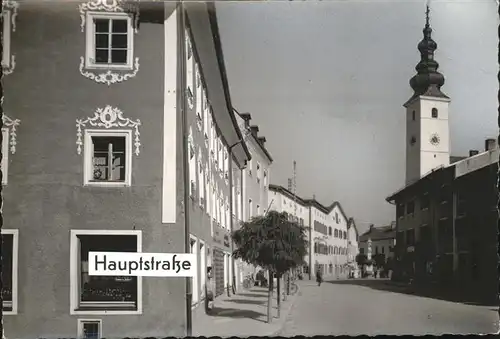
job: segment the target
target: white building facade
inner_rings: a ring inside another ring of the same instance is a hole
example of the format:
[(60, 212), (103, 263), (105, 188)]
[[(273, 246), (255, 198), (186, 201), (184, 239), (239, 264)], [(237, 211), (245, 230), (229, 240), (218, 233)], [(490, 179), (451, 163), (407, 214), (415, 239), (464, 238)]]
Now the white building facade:
[(302, 199), (283, 187), (275, 185), (270, 185), (270, 191), (271, 209), (280, 212), (285, 212), (290, 214), (290, 220), (295, 220), (306, 228), (306, 235), (308, 243), (308, 253), (304, 259), (305, 263), (303, 271), (311, 280), (318, 270), (322, 272), (324, 278), (328, 279), (337, 278), (346, 278), (348, 274), (347, 264), (348, 262), (348, 240), (347, 231), (348, 219), (341, 206), (337, 201), (328, 207), (326, 207), (314, 199)]
[[(236, 121), (243, 137), (243, 140), (250, 154), (250, 160), (247, 161), (245, 168), (241, 170), (236, 166), (233, 167), (233, 206), (235, 206), (233, 211), (236, 221), (234, 227), (235, 230), (240, 227), (241, 223), (248, 221), (253, 217), (264, 215), (269, 208), (268, 193), (269, 195), (269, 182), (271, 171), (271, 167), (273, 160), (270, 154), (265, 147), (266, 138), (258, 135), (259, 127), (250, 124), (251, 116), (249, 113), (235, 113)], [(243, 263), (240, 259), (235, 264), (237, 272), (236, 277), (238, 285), (242, 283), (245, 276), (256, 273), (257, 267)]]
[(359, 278), (359, 269), (356, 262), (356, 258), (359, 253), (359, 234), (354, 219), (350, 218), (348, 222), (348, 232), (347, 236), (348, 240), (348, 256), (347, 261), (353, 278)]

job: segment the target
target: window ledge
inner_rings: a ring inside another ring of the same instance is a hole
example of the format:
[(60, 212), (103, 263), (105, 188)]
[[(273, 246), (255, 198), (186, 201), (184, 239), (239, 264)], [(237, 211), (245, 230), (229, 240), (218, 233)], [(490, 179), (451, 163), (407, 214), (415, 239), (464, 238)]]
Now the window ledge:
[(92, 182), (88, 182), (83, 185), (86, 187), (92, 187), (111, 188), (130, 187), (131, 187), (131, 184), (130, 183), (116, 182), (104, 182), (100, 183)]
[(142, 310), (93, 310), (77, 309), (75, 310), (71, 310), (70, 314), (73, 315), (142, 315)]
[(18, 315), (18, 312), (16, 311), (5, 311), (5, 310), (1, 313), (4, 315)]
[(85, 64), (85, 69), (92, 70), (105, 70), (124, 71), (130, 71), (134, 69), (133, 64), (98, 64), (92, 63), (89, 61)]

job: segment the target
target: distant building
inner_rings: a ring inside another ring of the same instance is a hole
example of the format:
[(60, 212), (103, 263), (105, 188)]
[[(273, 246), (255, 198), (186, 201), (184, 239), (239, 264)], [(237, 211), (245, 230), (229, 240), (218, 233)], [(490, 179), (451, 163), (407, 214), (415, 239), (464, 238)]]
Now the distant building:
[(433, 56), (437, 46), (432, 38), (428, 15), (423, 39), (418, 46), (422, 59), (417, 67), (417, 73), (409, 82), (415, 93), (405, 105), (407, 117), (407, 147), (406, 186), (386, 199), (396, 206), (396, 242), (394, 279), (407, 280), (413, 279), (418, 284), (437, 284), (475, 294), (479, 297), (496, 301), (498, 289), (497, 264), (497, 225), (498, 219), (497, 204), (498, 200), (497, 181), (499, 150), (495, 139), (486, 139), (484, 151), (471, 150), (468, 157), (450, 157), (450, 147), (448, 115), (449, 98), (440, 90), (444, 83), (444, 76), (437, 71), (438, 65)]
[(394, 225), (390, 224), (392, 225), (378, 227), (374, 227), (374, 225), (370, 225), (369, 230), (362, 234), (359, 238), (359, 245), (360, 253), (366, 255), (368, 251), (368, 239), (371, 239), (372, 243), (371, 245), (372, 249), (372, 257), (376, 255), (382, 255), (386, 263), (389, 258), (394, 256), (394, 251), (396, 236), (395, 223)]
[(271, 184), (269, 188), (271, 192), (269, 198), (271, 202), (271, 209), (280, 212), (284, 212), (288, 213), (291, 220), (295, 220), (300, 224), (306, 227), (308, 243), (308, 255), (304, 259), (306, 263), (302, 271), (310, 277), (314, 276), (318, 269), (322, 271), (325, 278), (332, 277), (347, 277), (348, 271), (347, 267), (348, 259), (348, 237), (347, 232), (349, 220), (341, 207), (340, 203), (336, 202), (327, 207), (318, 202), (316, 199), (304, 199), (294, 195), (293, 193), (283, 187)]
[(358, 277), (359, 273), (358, 270), (358, 266), (356, 263), (356, 257), (359, 253), (359, 234), (354, 219), (350, 218), (348, 221), (348, 232), (347, 236), (348, 242), (348, 256), (347, 261), (351, 268), (353, 269), (354, 277)]
[[(234, 230), (238, 229), (242, 222), (249, 221), (252, 217), (261, 216), (265, 214), (269, 207), (268, 197), (269, 193), (269, 182), (271, 173), (272, 157), (265, 146), (266, 138), (258, 135), (259, 130), (258, 126), (250, 124), (251, 116), (249, 113), (235, 113), (236, 121), (251, 156), (244, 169), (240, 169), (236, 166), (233, 167), (233, 203), (235, 207), (233, 211), (235, 217), (237, 221), (234, 225)], [(254, 274), (259, 268), (237, 260), (237, 284), (241, 285), (245, 277), (250, 274)]]

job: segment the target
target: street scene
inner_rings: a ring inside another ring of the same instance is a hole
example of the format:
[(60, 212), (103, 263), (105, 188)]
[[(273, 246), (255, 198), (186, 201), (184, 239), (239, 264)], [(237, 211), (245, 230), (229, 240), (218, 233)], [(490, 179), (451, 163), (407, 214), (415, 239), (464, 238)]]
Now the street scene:
[(498, 224), (498, 169), (500, 154), (498, 139), (498, 1), (413, 0), (409, 1), (266, 1), (154, 1), (120, 0), (36, 1), (2, 0), (1, 158), (0, 179), (1, 264), (0, 331), (3, 339), (217, 337), (345, 335), (406, 335), (490, 334), (499, 332)]

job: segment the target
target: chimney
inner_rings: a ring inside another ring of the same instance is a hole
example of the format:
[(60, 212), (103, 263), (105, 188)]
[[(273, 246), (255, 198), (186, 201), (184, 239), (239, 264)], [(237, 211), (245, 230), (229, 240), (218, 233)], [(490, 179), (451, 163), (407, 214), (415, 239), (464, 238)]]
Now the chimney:
[(313, 200), (316, 200), (316, 197), (314, 193), (313, 196)]
[(369, 229), (371, 232), (374, 227), (374, 224), (370, 224)]
[(251, 119), (251, 115), (248, 113), (242, 113), (240, 114), (241, 118), (245, 121), (245, 127), (249, 128), (249, 123)]
[(266, 141), (267, 141), (265, 137), (259, 137), (258, 139), (262, 146), (264, 146)]
[(479, 154), (479, 151), (477, 150), (470, 150), (469, 153), (469, 157), (475, 156), (475, 155)]
[(485, 151), (489, 151), (494, 149), (498, 146), (497, 145), (496, 139), (490, 138), (485, 140)]
[(258, 138), (258, 134), (259, 130), (258, 126), (250, 126), (250, 128), (252, 135), (256, 138)]

